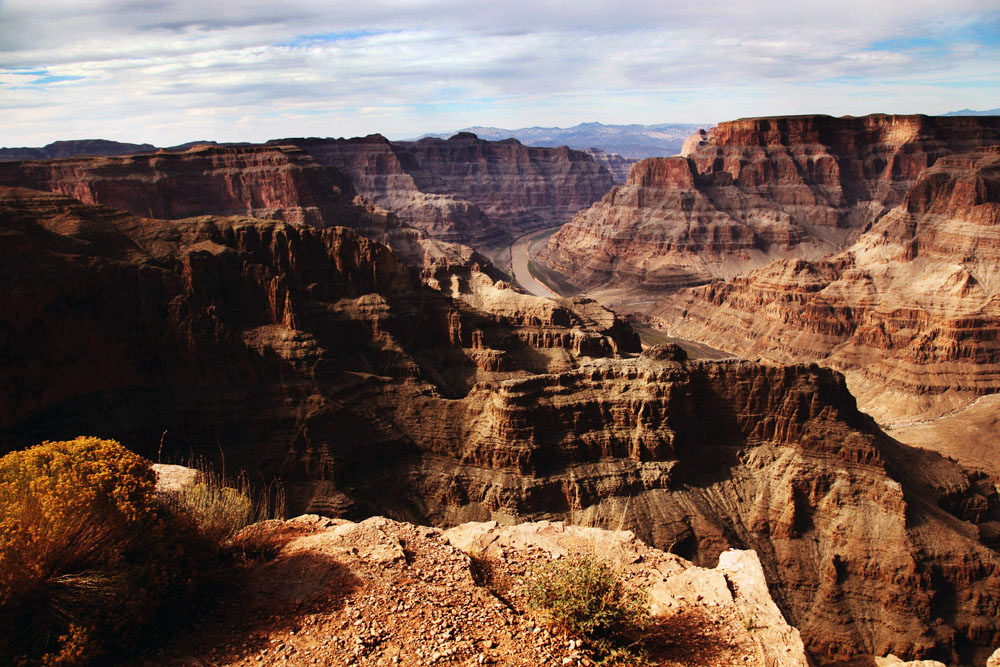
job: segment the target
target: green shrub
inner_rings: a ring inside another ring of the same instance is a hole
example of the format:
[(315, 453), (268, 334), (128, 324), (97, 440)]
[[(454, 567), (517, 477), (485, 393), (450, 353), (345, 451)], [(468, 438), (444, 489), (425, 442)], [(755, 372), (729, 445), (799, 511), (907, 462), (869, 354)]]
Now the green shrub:
[(284, 494), (279, 485), (255, 491), (242, 473), (230, 486), (221, 475), (212, 472), (206, 465), (201, 465), (195, 481), (169, 494), (165, 500), (172, 513), (188, 518), (205, 539), (222, 553), (244, 561), (271, 556), (280, 546), (280, 531), (260, 522), (283, 518)]
[(71, 441), (49, 442), (0, 458), (0, 655), (23, 664), (81, 664), (135, 643), (143, 626), (153, 620), (164, 601), (190, 591), (193, 581), (189, 567), (198, 560), (197, 538), (190, 537), (190, 526), (165, 521), (155, 494), (155, 475), (149, 463), (114, 441), (82, 437)]
[(558, 632), (586, 640), (595, 653), (595, 657), (607, 664), (628, 664), (638, 659), (639, 655), (635, 638), (647, 626), (649, 619), (647, 599), (644, 593), (628, 588), (619, 571), (608, 561), (592, 556), (576, 556), (570, 558), (542, 563), (530, 571), (522, 588), (527, 604), (549, 625)]

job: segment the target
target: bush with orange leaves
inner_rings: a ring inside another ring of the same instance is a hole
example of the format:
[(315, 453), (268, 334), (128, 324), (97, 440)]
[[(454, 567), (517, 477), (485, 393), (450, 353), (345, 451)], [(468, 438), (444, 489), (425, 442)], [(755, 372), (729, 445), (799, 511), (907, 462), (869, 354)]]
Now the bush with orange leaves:
[(197, 532), (185, 530), (182, 517), (166, 517), (155, 496), (155, 475), (149, 462), (114, 441), (83, 437), (70, 441), (48, 442), (0, 458), (0, 660), (18, 664), (66, 665), (86, 663), (134, 645), (142, 629), (164, 610), (164, 605), (183, 598), (194, 590), (198, 560), (210, 547), (199, 539)]

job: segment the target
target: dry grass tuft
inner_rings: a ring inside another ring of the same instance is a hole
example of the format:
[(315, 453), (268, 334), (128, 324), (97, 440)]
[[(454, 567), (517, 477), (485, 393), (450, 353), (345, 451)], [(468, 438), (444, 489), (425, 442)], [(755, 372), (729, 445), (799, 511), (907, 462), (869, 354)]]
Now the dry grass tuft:
[(242, 473), (233, 481), (228, 483), (223, 476), (215, 473), (206, 465), (200, 465), (196, 481), (168, 494), (163, 500), (172, 513), (189, 518), (207, 541), (222, 552), (245, 562), (272, 557), (284, 542), (282, 529), (269, 522), (284, 517), (285, 497), (281, 485), (275, 484), (256, 490)]

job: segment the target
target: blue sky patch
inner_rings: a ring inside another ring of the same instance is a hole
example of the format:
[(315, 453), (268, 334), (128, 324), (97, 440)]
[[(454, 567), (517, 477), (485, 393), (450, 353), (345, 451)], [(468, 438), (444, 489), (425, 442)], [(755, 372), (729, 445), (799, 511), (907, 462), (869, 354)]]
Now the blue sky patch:
[(44, 75), (37, 78), (28, 83), (31, 85), (39, 85), (84, 79), (84, 76), (71, 76), (67, 75), (65, 76), (44, 74)]

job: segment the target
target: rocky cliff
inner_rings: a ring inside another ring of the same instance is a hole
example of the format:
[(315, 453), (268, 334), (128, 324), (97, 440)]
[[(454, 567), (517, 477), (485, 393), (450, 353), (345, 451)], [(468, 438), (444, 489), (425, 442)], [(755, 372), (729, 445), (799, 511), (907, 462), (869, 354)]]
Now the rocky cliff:
[(445, 241), (466, 243), (478, 247), (501, 245), (511, 240), (510, 231), (488, 217), (476, 204), (451, 192), (441, 194), (422, 191), (412, 173), (421, 169), (413, 157), (380, 135), (371, 135), (363, 138), (345, 139), (286, 139), (271, 141), (276, 145), (286, 144), (299, 146), (321, 163), (349, 175), (357, 191), (377, 205), (394, 212), (404, 221), (434, 237)]
[(559, 224), (604, 195), (612, 186), (612, 175), (588, 154), (566, 148), (526, 147), (516, 140), (486, 141), (464, 131), (446, 140), (428, 138), (415, 142), (390, 142), (379, 135), (350, 140), (282, 139), (270, 143), (295, 143), (321, 161), (349, 175), (359, 192), (379, 205), (397, 213), (403, 220), (437, 238), (465, 243), (481, 249), (498, 246), (527, 231)]
[(785, 260), (727, 282), (717, 282), (669, 297), (659, 313), (662, 324), (674, 334), (694, 338), (748, 357), (762, 357), (780, 362), (817, 361), (846, 372), (852, 389), (870, 413), (885, 421), (928, 420), (966, 405), (979, 396), (1000, 391), (1000, 349), (998, 345), (1000, 281), (1000, 148), (943, 157), (919, 176), (898, 207), (878, 221), (847, 250), (820, 261)]
[(597, 163), (608, 169), (612, 176), (614, 184), (624, 184), (627, 180), (631, 167), (640, 160), (627, 158), (617, 154), (606, 152), (598, 148), (588, 148), (583, 151), (592, 156)]
[(714, 277), (729, 278), (778, 258), (815, 259), (842, 248), (899, 203), (921, 173), (943, 156), (1000, 142), (1000, 118), (901, 116), (876, 115), (861, 117), (808, 116), (746, 119), (722, 123), (689, 139), (681, 157), (647, 159), (634, 167), (627, 183), (612, 190), (599, 203), (581, 213), (554, 235), (540, 259), (584, 287), (625, 287), (631, 290), (658, 291), (707, 282)]
[(388, 243), (406, 261), (417, 266), (443, 264), (466, 264), (478, 261), (470, 249), (431, 239), (390, 214), (356, 198), (350, 179), (342, 172), (317, 162), (306, 152), (293, 146), (265, 146), (231, 147), (199, 145), (185, 152), (160, 152), (126, 156), (0, 163), (0, 185), (22, 186), (71, 196), (85, 203), (101, 204), (146, 217), (173, 219), (202, 215), (243, 215), (302, 223), (322, 228), (345, 224), (372, 238)]
[(747, 362), (686, 362), (680, 350), (659, 348), (638, 356), (635, 335), (618, 318), (589, 300), (551, 301), (522, 295), (474, 270), (426, 272), (422, 279), (385, 247), (344, 228), (317, 229), (291, 222), (215, 216), (162, 222), (27, 189), (4, 189), (0, 195), (1, 380), (0, 437), (8, 450), (49, 438), (91, 433), (126, 441), (147, 455), (225, 452), (226, 466), (284, 478), (293, 507), (354, 519), (378, 514), (441, 526), (488, 519), (577, 517), (599, 526), (623, 525), (648, 542), (709, 566), (730, 546), (757, 550), (775, 599), (818, 660), (868, 654), (977, 659), (1000, 640), (1000, 528), (996, 487), (941, 456), (901, 446), (858, 412), (840, 374), (814, 366), (773, 367)]

